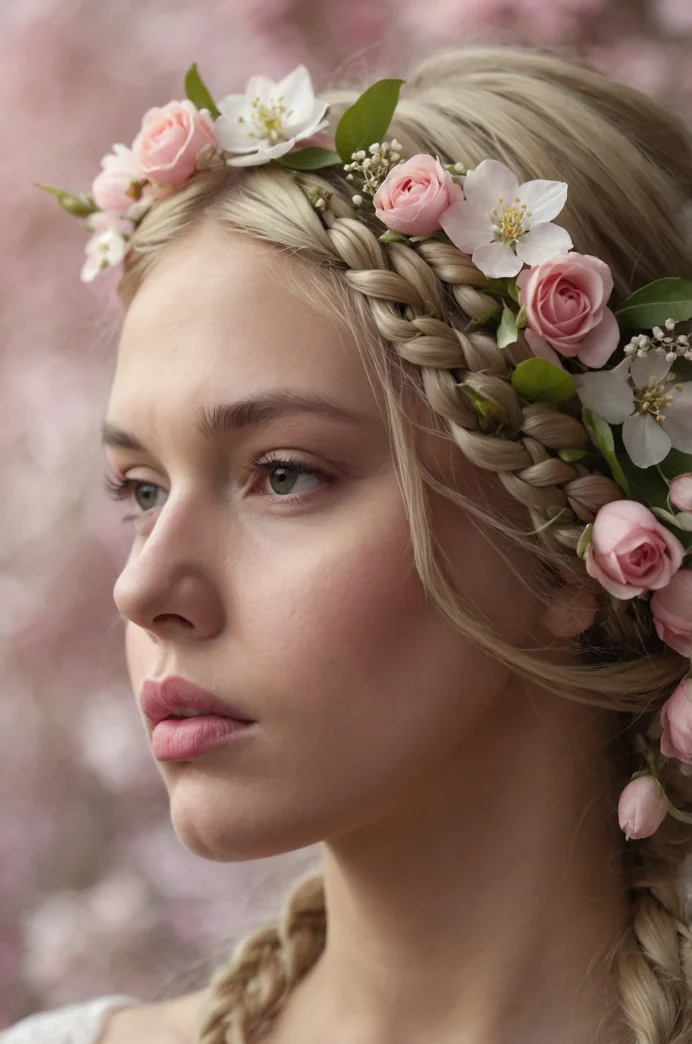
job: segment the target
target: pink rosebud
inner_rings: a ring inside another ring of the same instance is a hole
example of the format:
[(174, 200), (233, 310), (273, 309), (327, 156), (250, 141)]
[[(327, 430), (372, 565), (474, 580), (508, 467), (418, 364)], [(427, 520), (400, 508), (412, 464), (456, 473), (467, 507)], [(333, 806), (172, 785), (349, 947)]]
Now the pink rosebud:
[(175, 186), (186, 182), (195, 171), (198, 153), (209, 143), (217, 144), (213, 123), (208, 112), (198, 110), (191, 101), (171, 101), (162, 108), (152, 107), (144, 116), (141, 129), (132, 146), (135, 162), (140, 176), (160, 185)]
[(668, 802), (662, 786), (653, 776), (648, 775), (637, 778), (629, 782), (622, 792), (618, 806), (618, 814), (619, 824), (626, 836), (627, 840), (649, 837), (658, 829), (667, 814)]
[(670, 485), (669, 491), (671, 504), (681, 512), (692, 512), (692, 473), (686, 473), (678, 476), (673, 479)]
[(600, 507), (593, 525), (592, 541), (586, 551), (585, 560), (587, 572), (615, 597), (626, 600), (649, 591), (664, 588), (680, 567), (685, 551), (680, 543), (655, 517), (645, 506), (635, 501), (619, 500)]
[(426, 154), (418, 154), (392, 168), (376, 193), (373, 200), (377, 217), (390, 228), (407, 235), (421, 236), (430, 234), (440, 228), (440, 217), (451, 204), (463, 199), (463, 191), (442, 166), (439, 159)]
[(692, 657), (692, 570), (684, 569), (677, 572), (665, 587), (655, 592), (650, 601), (650, 605), (657, 633), (661, 640), (683, 656)]
[(617, 320), (607, 304), (613, 289), (613, 279), (608, 265), (599, 258), (574, 252), (559, 252), (547, 261), (522, 271), (517, 279), (521, 304), (526, 308), (527, 322), (526, 338), (533, 353), (557, 363), (556, 352), (565, 357), (576, 357), (588, 367), (601, 368), (617, 347), (620, 335)]
[(113, 153), (105, 155), (101, 162), (102, 170), (93, 181), (92, 194), (97, 205), (103, 210), (118, 214), (124, 214), (137, 198), (136, 187), (141, 180), (137, 171), (132, 151), (121, 144), (115, 144)]
[(692, 679), (687, 679), (679, 684), (661, 709), (661, 716), (662, 734), (660, 742), (661, 753), (692, 766)]

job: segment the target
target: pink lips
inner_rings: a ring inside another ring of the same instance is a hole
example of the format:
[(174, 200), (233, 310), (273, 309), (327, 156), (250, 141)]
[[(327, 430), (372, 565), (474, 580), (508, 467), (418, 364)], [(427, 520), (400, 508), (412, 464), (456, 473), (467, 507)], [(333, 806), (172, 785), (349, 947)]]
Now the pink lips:
[[(160, 681), (148, 679), (143, 683), (140, 695), (140, 707), (153, 727), (152, 736), (152, 751), (157, 760), (164, 761), (195, 757), (226, 745), (240, 734), (246, 732), (255, 722), (248, 718), (236, 707), (231, 706), (212, 693), (179, 676), (169, 676)], [(188, 718), (175, 718), (176, 713), (185, 710), (194, 710), (202, 712), (204, 716)]]
[(220, 699), (210, 692), (179, 676), (168, 676), (160, 681), (149, 679), (145, 680), (140, 691), (140, 706), (144, 714), (154, 726), (160, 722), (185, 710), (193, 710), (246, 722), (251, 720), (244, 712)]

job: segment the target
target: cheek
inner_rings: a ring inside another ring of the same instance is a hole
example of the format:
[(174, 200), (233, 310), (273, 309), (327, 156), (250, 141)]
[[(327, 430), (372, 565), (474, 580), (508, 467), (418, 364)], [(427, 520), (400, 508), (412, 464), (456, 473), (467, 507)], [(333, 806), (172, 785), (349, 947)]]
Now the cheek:
[(317, 530), (307, 531), (293, 539), (244, 545), (231, 580), (235, 592), (244, 593), (238, 600), (235, 623), (229, 620), (230, 640), (252, 657), (251, 670), (269, 676), (267, 683), (294, 693), (297, 701), (320, 700), (327, 690), (345, 680), (360, 691), (376, 686), (385, 671), (405, 655), (427, 611), (424, 594), (413, 565), (408, 525), (398, 489), (393, 482), (391, 492), (381, 489), (364, 512), (362, 503), (352, 517), (326, 517)]

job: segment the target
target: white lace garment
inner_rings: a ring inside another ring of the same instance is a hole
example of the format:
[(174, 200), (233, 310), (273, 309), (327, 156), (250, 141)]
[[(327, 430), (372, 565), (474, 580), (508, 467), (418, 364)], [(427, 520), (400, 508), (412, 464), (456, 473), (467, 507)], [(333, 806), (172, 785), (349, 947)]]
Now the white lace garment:
[(106, 1016), (116, 1008), (144, 1003), (136, 998), (123, 995), (109, 995), (44, 1012), (36, 1013), (25, 1018), (0, 1034), (0, 1044), (96, 1044), (104, 1027)]

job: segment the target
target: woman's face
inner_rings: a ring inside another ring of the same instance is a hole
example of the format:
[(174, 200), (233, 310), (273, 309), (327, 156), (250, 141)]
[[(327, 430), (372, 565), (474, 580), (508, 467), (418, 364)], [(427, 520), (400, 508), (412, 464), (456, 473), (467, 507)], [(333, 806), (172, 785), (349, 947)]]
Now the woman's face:
[[(187, 848), (214, 861), (252, 859), (292, 850), (366, 826), (393, 809), (441, 764), (460, 757), (476, 723), (506, 683), (506, 671), (462, 639), (431, 606), (414, 568), (408, 523), (380, 408), (353, 343), (343, 328), (288, 286), (300, 284), (298, 262), (278, 255), (262, 244), (205, 228), (173, 249), (147, 278), (126, 316), (107, 416), (110, 424), (133, 435), (143, 448), (107, 447), (113, 471), (133, 482), (126, 509), (135, 515), (131, 553), (114, 589), (115, 604), (126, 620), (127, 661), (135, 696), (147, 677), (184, 676), (245, 712), (257, 725), (229, 745), (195, 758), (158, 762), (170, 795), (173, 826)], [(442, 499), (433, 502), (443, 546), (461, 575), (466, 594), (505, 632), (520, 642), (534, 619), (534, 603), (486, 541), (458, 511)], [(297, 408), (237, 426), (213, 439), (199, 430), (200, 412), (212, 417), (216, 406), (287, 393), (333, 405), (331, 411)], [(426, 435), (425, 454), (433, 466), (450, 453), (439, 438)]]

